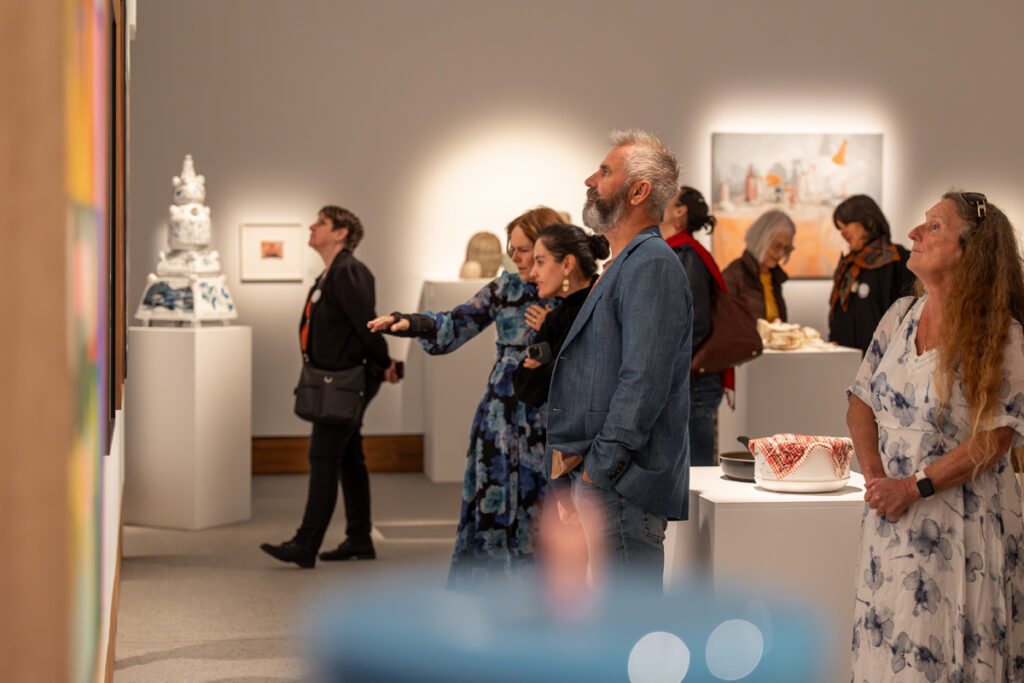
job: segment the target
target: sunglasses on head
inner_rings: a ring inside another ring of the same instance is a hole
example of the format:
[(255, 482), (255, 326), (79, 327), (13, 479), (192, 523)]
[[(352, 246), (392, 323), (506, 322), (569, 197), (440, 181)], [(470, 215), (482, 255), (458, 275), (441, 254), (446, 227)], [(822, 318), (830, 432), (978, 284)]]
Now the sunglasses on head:
[(961, 196), (975, 209), (976, 215), (979, 221), (983, 220), (987, 214), (987, 199), (984, 194), (976, 192), (962, 192)]

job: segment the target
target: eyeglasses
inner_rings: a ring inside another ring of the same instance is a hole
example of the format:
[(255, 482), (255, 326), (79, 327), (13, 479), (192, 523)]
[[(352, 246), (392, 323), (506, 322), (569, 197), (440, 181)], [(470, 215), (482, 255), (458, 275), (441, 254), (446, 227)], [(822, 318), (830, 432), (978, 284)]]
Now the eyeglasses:
[(961, 195), (966, 201), (974, 207), (979, 222), (987, 216), (987, 199), (984, 194), (976, 192), (962, 192)]

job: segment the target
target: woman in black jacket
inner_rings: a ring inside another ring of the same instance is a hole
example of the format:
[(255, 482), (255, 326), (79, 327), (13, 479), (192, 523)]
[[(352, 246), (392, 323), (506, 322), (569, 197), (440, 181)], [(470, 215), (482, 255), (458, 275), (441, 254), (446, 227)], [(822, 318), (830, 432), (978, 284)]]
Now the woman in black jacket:
[[(686, 272), (693, 299), (693, 317), (692, 348), (695, 352), (711, 334), (711, 316), (712, 298), (717, 291), (726, 292), (723, 278), (711, 255), (692, 235), (704, 229), (711, 233), (716, 223), (715, 217), (709, 214), (708, 206), (700, 191), (684, 185), (677, 196), (666, 209), (660, 228), (662, 236), (677, 255)], [(734, 389), (734, 375), (730, 369), (724, 372), (691, 379), (690, 392), (689, 435), (691, 466), (715, 465), (717, 411), (726, 389)]]
[(855, 195), (840, 203), (834, 211), (833, 220), (836, 227), (850, 246), (850, 252), (841, 258), (834, 274), (834, 285), (830, 300), (829, 325), (831, 341), (866, 352), (871, 342), (875, 329), (885, 313), (898, 298), (911, 294), (915, 278), (907, 267), (909, 252), (903, 247), (891, 242), (889, 224), (877, 203), (867, 195)]
[(513, 373), (513, 384), (516, 396), (526, 405), (538, 406), (546, 403), (554, 364), (561, 346), (595, 281), (599, 261), (607, 258), (610, 253), (608, 241), (603, 235), (593, 235), (574, 225), (558, 224), (542, 228), (534, 245), (534, 264), (529, 277), (536, 284), (539, 298), (558, 298), (559, 304), (547, 314), (522, 365)]
[[(308, 294), (299, 329), (300, 346), (305, 360), (320, 369), (339, 370), (365, 364), (366, 388), (363, 399), (363, 411), (379, 389), (382, 379), (397, 383), (398, 377), (383, 336), (369, 331), (365, 323), (375, 317), (374, 278), (368, 268), (354, 257), (353, 252), (365, 233), (359, 219), (347, 209), (328, 205), (319, 212), (318, 219), (310, 228), (309, 244), (324, 259), (325, 269)], [(339, 480), (343, 491), (346, 516), (346, 539), (337, 549), (320, 554), (321, 560), (374, 559), (375, 553), (370, 536), (370, 490), (362, 444), (361, 421), (351, 426), (313, 423), (309, 449), (310, 476), (307, 500), (301, 525), (292, 539), (280, 544), (262, 544), (260, 548), (280, 561), (294, 563), (304, 568), (312, 568), (335, 507)]]

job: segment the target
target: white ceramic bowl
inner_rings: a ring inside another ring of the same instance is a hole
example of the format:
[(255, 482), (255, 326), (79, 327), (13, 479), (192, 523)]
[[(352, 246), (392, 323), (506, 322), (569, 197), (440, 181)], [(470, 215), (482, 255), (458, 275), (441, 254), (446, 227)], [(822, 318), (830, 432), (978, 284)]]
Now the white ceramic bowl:
[(852, 462), (852, 455), (840, 477), (837, 477), (829, 449), (821, 445), (811, 445), (803, 462), (783, 479), (779, 479), (765, 457), (759, 445), (755, 439), (754, 444), (755, 469), (754, 476), (757, 485), (769, 490), (783, 492), (826, 492), (838, 490), (844, 487), (849, 479), (849, 462)]

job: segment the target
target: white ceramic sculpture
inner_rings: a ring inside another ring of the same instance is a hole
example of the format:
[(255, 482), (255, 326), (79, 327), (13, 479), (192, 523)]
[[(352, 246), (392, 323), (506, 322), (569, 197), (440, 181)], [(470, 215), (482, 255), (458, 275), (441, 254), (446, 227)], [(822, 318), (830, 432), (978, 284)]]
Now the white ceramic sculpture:
[(160, 252), (155, 274), (149, 274), (146, 288), (136, 314), (137, 318), (150, 323), (157, 321), (198, 324), (204, 321), (227, 321), (237, 318), (237, 312), (220, 269), (218, 251), (210, 249), (211, 230), (210, 209), (205, 204), (205, 176), (196, 174), (191, 156), (186, 154), (181, 175), (173, 177), (173, 204), (169, 207), (168, 242), (170, 250)]

